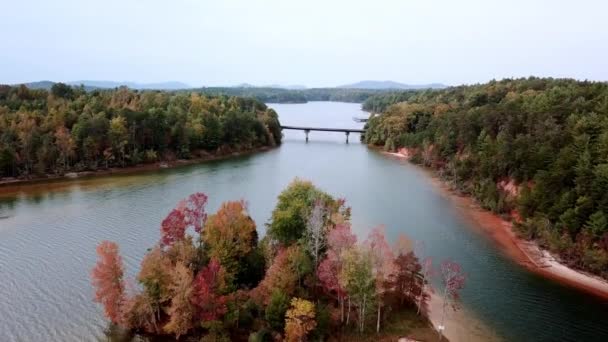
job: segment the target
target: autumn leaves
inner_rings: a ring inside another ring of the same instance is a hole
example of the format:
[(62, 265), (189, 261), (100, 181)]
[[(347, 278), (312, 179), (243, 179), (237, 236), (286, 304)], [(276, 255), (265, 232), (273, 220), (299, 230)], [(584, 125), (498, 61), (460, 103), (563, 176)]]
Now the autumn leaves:
[[(259, 242), (255, 223), (248, 214), (244, 200), (223, 203), (217, 212), (208, 216), (205, 209), (208, 199), (203, 193), (196, 193), (180, 202), (161, 223), (159, 243), (144, 256), (136, 281), (126, 281), (117, 244), (105, 241), (97, 247), (98, 261), (92, 272), (92, 283), (95, 289), (95, 300), (103, 305), (106, 316), (113, 323), (133, 331), (153, 334), (190, 335), (210, 340), (252, 340), (285, 339), (289, 341), (302, 341), (308, 338), (321, 339), (351, 331), (362, 333), (372, 321), (379, 332), (388, 312), (396, 310), (416, 310), (423, 314), (428, 296), (430, 263), (426, 261), (423, 267), (407, 243), (399, 243), (394, 249), (389, 245), (381, 228), (373, 229), (367, 239), (360, 244), (350, 228), (350, 210), (343, 200), (336, 200), (307, 182), (295, 179), (281, 194), (268, 226), (267, 235)], [(460, 287), (451, 287), (446, 293), (456, 299)]]

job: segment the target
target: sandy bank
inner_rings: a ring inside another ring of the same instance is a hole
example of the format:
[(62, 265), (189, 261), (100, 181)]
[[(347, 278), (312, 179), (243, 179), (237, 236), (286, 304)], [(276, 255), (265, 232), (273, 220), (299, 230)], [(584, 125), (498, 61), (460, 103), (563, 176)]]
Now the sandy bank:
[[(444, 322), (445, 329), (443, 335), (451, 342), (465, 342), (488, 341), (501, 341), (501, 339), (492, 332), (492, 330), (488, 327), (472, 313), (465, 308), (461, 308), (457, 311), (448, 309)], [(432, 293), (429, 303), (429, 319), (436, 328), (441, 324), (443, 299), (439, 294)]]
[[(430, 172), (428, 172), (432, 182), (441, 193), (451, 199), (460, 210), (463, 215), (474, 223), (473, 227), (478, 228), (492, 238), (503, 252), (517, 262), (531, 271), (569, 286), (580, 289), (604, 299), (608, 299), (608, 282), (598, 277), (569, 267), (561, 263), (547, 251), (542, 249), (533, 241), (528, 241), (517, 237), (512, 228), (512, 223), (493, 213), (480, 207), (473, 198), (455, 193), (445, 182), (440, 180)], [(382, 152), (392, 157), (408, 160), (408, 156), (398, 153), (392, 153)]]

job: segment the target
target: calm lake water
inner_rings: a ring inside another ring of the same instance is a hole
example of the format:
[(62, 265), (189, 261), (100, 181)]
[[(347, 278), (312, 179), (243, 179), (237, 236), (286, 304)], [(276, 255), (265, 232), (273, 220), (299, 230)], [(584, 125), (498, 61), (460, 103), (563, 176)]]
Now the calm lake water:
[[(129, 275), (135, 274), (145, 250), (158, 241), (159, 222), (179, 200), (196, 191), (203, 191), (210, 196), (209, 211), (215, 211), (222, 201), (244, 198), (248, 201), (250, 211), (262, 235), (278, 194), (296, 177), (308, 179), (332, 194), (346, 198), (353, 211), (353, 229), (362, 237), (372, 227), (383, 223), (391, 239), (403, 233), (426, 244), (425, 254), (438, 259), (451, 258), (461, 263), (469, 277), (462, 299), (464, 307), (504, 339), (514, 341), (608, 341), (608, 304), (529, 273), (509, 260), (496, 250), (492, 242), (472, 229), (450, 201), (437, 192), (423, 172), (407, 163), (388, 158), (360, 144), (358, 135), (350, 135), (350, 144), (344, 144), (344, 133), (310, 132), (310, 143), (304, 143), (304, 132), (286, 131), (284, 145), (279, 148), (259, 154), (175, 169), (130, 176), (116, 176), (20, 187), (14, 192), (0, 187), (0, 341), (90, 341), (106, 339), (107, 325), (100, 306), (94, 303), (89, 273), (96, 260), (95, 247), (102, 240), (118, 241)], [(282, 124), (339, 127), (362, 127), (351, 118), (366, 115), (357, 104), (314, 102), (306, 104), (270, 105), (279, 113)]]

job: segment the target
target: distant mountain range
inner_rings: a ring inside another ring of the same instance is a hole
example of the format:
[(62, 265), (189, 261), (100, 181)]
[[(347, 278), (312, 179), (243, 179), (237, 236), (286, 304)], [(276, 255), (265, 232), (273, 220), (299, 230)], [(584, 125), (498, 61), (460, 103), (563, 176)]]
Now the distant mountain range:
[(235, 88), (266, 88), (285, 89), (294, 90), (303, 89), (307, 89), (307, 87), (303, 85), (287, 85), (273, 84), (258, 86), (252, 84), (246, 83), (242, 83), (234, 86), (232, 87)]
[[(66, 83), (75, 86), (83, 85), (87, 91), (98, 89), (110, 89), (125, 86), (132, 89), (147, 90), (173, 90), (190, 89), (194, 87), (185, 83), (174, 81), (154, 83), (140, 83), (125, 81), (121, 82), (111, 81), (81, 80)], [(449, 86), (440, 83), (422, 84), (407, 84), (391, 81), (381, 81), (365, 80), (356, 83), (338, 86), (334, 88), (353, 89), (384, 90), (396, 89), (397, 90), (422, 89), (441, 89)], [(273, 84), (258, 86), (247, 83), (236, 84), (233, 88), (273, 88), (295, 90), (308, 89), (303, 85), (287, 85)], [(24, 83), (28, 88), (37, 89), (50, 89), (55, 82), (44, 80), (43, 81)]]
[(339, 86), (336, 88), (357, 89), (398, 89), (402, 90), (413, 89), (438, 89), (447, 88), (448, 86), (440, 83), (422, 84), (405, 84), (397, 82), (391, 81), (382, 81), (364, 80), (356, 83)]
[[(189, 85), (181, 82), (170, 81), (172, 82), (147, 83), (125, 82), (105, 81), (81, 80), (79, 81), (67, 82), (67, 84), (75, 86), (83, 85), (87, 90), (102, 89), (110, 89), (125, 86), (132, 89), (147, 90), (155, 89), (162, 90), (176, 90), (193, 88)], [(36, 82), (24, 83), (28, 88), (35, 89), (50, 89), (55, 82), (46, 80)]]

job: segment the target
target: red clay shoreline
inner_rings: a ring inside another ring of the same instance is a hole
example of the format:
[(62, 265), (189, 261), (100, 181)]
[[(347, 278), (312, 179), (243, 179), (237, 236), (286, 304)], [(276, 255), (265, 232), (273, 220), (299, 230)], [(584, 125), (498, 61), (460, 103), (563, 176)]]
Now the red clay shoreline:
[(48, 175), (31, 178), (29, 179), (17, 178), (6, 180), (0, 180), (0, 192), (8, 191), (13, 187), (17, 187), (23, 185), (70, 180), (75, 179), (84, 179), (103, 176), (116, 175), (124, 175), (150, 172), (159, 170), (179, 167), (235, 157), (248, 155), (273, 149), (275, 147), (266, 146), (247, 150), (208, 154), (204, 157), (188, 159), (179, 159), (172, 161), (163, 161), (147, 164), (139, 164), (134, 166), (130, 166), (122, 168), (111, 168), (94, 171), (71, 172), (61, 175)]
[[(479, 206), (474, 198), (457, 193), (445, 182), (439, 179), (432, 169), (420, 167), (431, 180), (432, 184), (445, 196), (454, 202), (462, 215), (475, 224), (471, 225), (492, 239), (500, 250), (517, 263), (534, 273), (568, 286), (578, 289), (608, 301), (608, 281), (596, 276), (579, 270), (573, 269), (563, 264), (549, 252), (543, 249), (534, 241), (525, 240), (517, 236), (512, 229), (512, 222)], [(384, 154), (401, 159), (408, 160), (407, 156), (397, 153), (381, 152)]]

